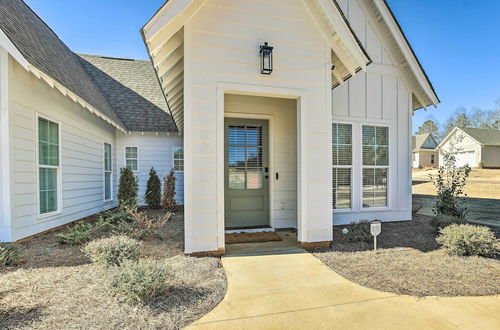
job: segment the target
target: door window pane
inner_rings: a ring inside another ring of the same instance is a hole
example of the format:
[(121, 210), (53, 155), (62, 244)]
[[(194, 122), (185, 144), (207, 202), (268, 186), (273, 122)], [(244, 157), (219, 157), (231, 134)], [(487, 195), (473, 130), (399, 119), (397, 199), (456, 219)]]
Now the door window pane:
[(229, 170), (228, 181), (230, 190), (231, 189), (239, 189), (237, 190), (245, 189), (245, 168), (230, 168)]
[(246, 182), (247, 186), (247, 189), (262, 189), (263, 185), (263, 172), (262, 168), (258, 168), (254, 169), (247, 169), (247, 178)]

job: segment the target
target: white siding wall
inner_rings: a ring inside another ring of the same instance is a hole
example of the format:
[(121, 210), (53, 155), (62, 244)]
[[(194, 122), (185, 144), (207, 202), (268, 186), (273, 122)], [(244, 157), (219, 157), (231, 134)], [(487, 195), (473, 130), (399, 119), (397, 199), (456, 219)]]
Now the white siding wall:
[[(458, 154), (463, 154), (467, 152), (475, 152), (470, 162), (468, 160), (469, 166), (474, 167), (478, 167), (481, 160), (481, 145), (476, 141), (467, 135), (462, 132), (461, 130), (457, 130), (453, 136), (452, 136), (441, 146), (439, 154), (439, 164), (444, 165), (444, 153), (453, 153), (457, 158), (460, 157), (459, 161), (465, 157)], [(461, 166), (465, 164), (459, 164)]]
[[(13, 240), (29, 236), (101, 211), (115, 204), (103, 202), (103, 143), (108, 142), (115, 146), (115, 129), (37, 78), (26, 71), (11, 59), (9, 63), (10, 73), (10, 116), (12, 159), (12, 222)], [(35, 162), (37, 139), (36, 135), (37, 113), (60, 123), (61, 145), (62, 195), (62, 212), (54, 216), (39, 219), (37, 207), (37, 167)]]
[[(156, 133), (137, 133), (125, 134), (121, 132), (117, 132), (116, 154), (118, 174), (121, 167), (125, 167), (125, 147), (138, 147), (138, 171), (134, 173), (138, 179), (139, 187), (139, 198), (144, 198), (150, 169), (154, 167), (162, 183), (163, 188), (163, 180), (170, 170), (174, 167), (173, 152), (173, 147), (182, 147), (183, 139), (175, 134), (168, 136), (164, 133), (154, 134)], [(182, 172), (176, 172), (176, 200), (179, 205), (184, 205), (184, 181)]]
[[(342, 87), (338, 87), (333, 90), (332, 110), (333, 121), (353, 123), (353, 140), (352, 209), (348, 211), (334, 211), (333, 220), (334, 224), (344, 224), (362, 219), (378, 219), (387, 221), (406, 220), (411, 220), (411, 114), (412, 97), (399, 69), (391, 63), (388, 49), (386, 49), (373, 24), (365, 14), (356, 0), (340, 0), (339, 4), (348, 18), (352, 27), (367, 51), (373, 62), (368, 68), (368, 72), (359, 74), (350, 80)], [(390, 153), (389, 158), (390, 166), (388, 182), (388, 208), (381, 210), (362, 209), (361, 205), (362, 169), (361, 138), (361, 127), (364, 124), (384, 125), (389, 127), (389, 133)]]
[[(306, 242), (331, 241), (331, 170), (329, 165), (331, 156), (329, 125), (332, 116), (326, 109), (330, 108), (329, 89), (331, 77), (327, 64), (330, 60), (330, 50), (300, 0), (251, 1), (243, 0), (207, 0), (205, 4), (184, 28), (185, 96), (184, 109), (186, 168), (186, 252), (213, 251), (223, 248), (223, 226), (219, 225), (223, 213), (219, 201), (224, 198), (217, 189), (224, 180), (217, 168), (217, 146), (224, 143), (219, 133), (222, 127), (218, 127), (217, 87), (220, 83), (261, 86), (299, 90), (306, 96), (308, 102), (303, 104), (303, 119), (300, 124), (302, 132), (301, 140), (308, 146), (300, 156), (307, 160), (302, 164), (307, 170), (303, 178), (304, 204), (303, 227), (299, 229), (299, 240)], [(260, 75), (258, 49), (266, 41), (274, 47), (274, 72), (269, 76)]]
[(296, 119), (296, 101), (287, 99), (233, 95), (226, 95), (225, 100), (225, 113), (237, 113), (267, 115), (272, 116), (272, 123), (270, 134), (274, 138), (271, 145), (273, 164), (272, 170), (279, 173), (279, 180), (275, 179), (274, 173), (270, 173), (270, 180), (273, 180), (274, 202), (274, 220), (274, 226), (277, 228), (288, 228), (297, 226), (297, 150)]

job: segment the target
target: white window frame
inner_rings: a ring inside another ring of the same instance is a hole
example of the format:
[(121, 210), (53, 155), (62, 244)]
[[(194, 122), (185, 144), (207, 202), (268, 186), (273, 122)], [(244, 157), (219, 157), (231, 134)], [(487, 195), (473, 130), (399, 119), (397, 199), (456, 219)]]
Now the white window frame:
[[(175, 173), (183, 173), (184, 171), (184, 150), (183, 146), (174, 146), (176, 147), (172, 147), (172, 168), (173, 168)], [(180, 147), (183, 151), (183, 159), (182, 157), (183, 165), (183, 170), (178, 170), (174, 167), (176, 167), (175, 161), (177, 160), (175, 157), (176, 149), (179, 149)]]
[[(354, 143), (354, 130), (355, 124), (350, 122), (335, 121), (330, 125), (332, 125), (331, 129), (333, 134), (333, 125), (336, 124), (351, 125), (351, 165), (333, 165), (333, 160), (331, 165), (332, 169), (342, 169), (349, 168), (351, 173), (350, 180), (350, 208), (340, 208), (342, 209), (332, 207), (333, 212), (337, 213), (348, 212), (353, 212), (353, 179), (354, 165), (353, 167), (355, 147), (353, 141)], [(331, 147), (333, 153), (333, 141)], [(332, 196), (334, 202), (335, 200), (335, 196)], [(332, 182), (332, 192), (333, 190), (333, 180)], [(333, 140), (333, 135), (331, 139)]]
[[(36, 174), (35, 172), (36, 180), (36, 194), (37, 218), (40, 219), (46, 218), (61, 214), (63, 209), (62, 204), (62, 126), (61, 121), (46, 115), (37, 112), (35, 122), (35, 130), (36, 134), (35, 141), (35, 150)], [(58, 151), (59, 159), (58, 166), (42, 165), (39, 164), (39, 119), (41, 118), (50, 121), (58, 125)], [(50, 212), (41, 214), (40, 209), (40, 168), (47, 168), (56, 169), (57, 173), (57, 210)]]
[[(391, 158), (391, 151), (392, 147), (391, 138), (391, 129), (390, 125), (386, 125), (378, 123), (361, 122), (359, 131), (360, 137), (360, 147), (359, 145), (360, 153), (360, 164), (361, 168), (360, 175), (361, 180), (360, 181), (361, 186), (360, 189), (360, 207), (361, 211), (389, 210), (391, 201), (390, 196), (390, 186)], [(388, 165), (363, 165), (363, 126), (379, 127), (383, 127), (387, 128), (388, 154)], [(379, 207), (364, 207), (363, 200), (363, 169), (387, 169), (386, 180), (386, 205)]]
[(136, 148), (137, 152), (137, 157), (134, 159), (137, 161), (137, 169), (135, 170), (131, 170), (135, 173), (138, 173), (140, 168), (139, 163), (139, 146), (135, 145), (127, 145), (123, 147), (124, 163), (124, 168), (128, 167), (127, 166), (127, 159), (133, 159), (135, 158), (127, 158), (126, 148)]
[[(114, 147), (112, 143), (110, 142), (106, 142), (106, 140), (103, 144), (103, 150), (102, 148), (103, 154), (103, 198), (104, 202), (112, 202), (114, 199), (114, 190), (113, 188), (114, 184), (114, 180), (113, 175), (114, 177), (113, 164), (113, 153)], [(111, 170), (107, 171), (105, 167), (105, 151), (104, 149), (106, 144), (110, 145), (111, 149)], [(110, 199), (106, 199), (106, 173), (110, 173)]]

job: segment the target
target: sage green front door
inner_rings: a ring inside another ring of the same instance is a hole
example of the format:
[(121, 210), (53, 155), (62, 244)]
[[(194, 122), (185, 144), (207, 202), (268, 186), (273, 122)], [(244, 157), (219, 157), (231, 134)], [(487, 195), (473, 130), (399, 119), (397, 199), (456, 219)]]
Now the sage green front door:
[(270, 222), (269, 213), (269, 181), (268, 122), (263, 120), (225, 118), (225, 229), (247, 228), (269, 226)]

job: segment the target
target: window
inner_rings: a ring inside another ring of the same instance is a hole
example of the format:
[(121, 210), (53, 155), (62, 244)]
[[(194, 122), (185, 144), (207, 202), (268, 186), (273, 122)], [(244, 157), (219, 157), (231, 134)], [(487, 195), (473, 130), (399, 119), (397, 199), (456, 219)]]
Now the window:
[(111, 144), (108, 143), (104, 143), (104, 201), (108, 201), (112, 200), (112, 149)]
[(54, 213), (59, 211), (59, 193), (58, 189), (59, 185), (60, 158), (59, 137), (59, 124), (48, 120), (44, 118), (38, 117), (38, 180), (39, 188), (39, 215), (45, 215)]
[(138, 169), (138, 148), (136, 147), (125, 147), (125, 166), (133, 171), (137, 171)]
[(342, 124), (334, 123), (332, 126), (332, 155), (333, 167), (332, 171), (333, 177), (333, 209), (351, 209), (351, 184), (352, 162), (352, 125), (348, 124)]
[(362, 172), (363, 178), (363, 207), (387, 207), (387, 185), (389, 162), (389, 131), (388, 127), (372, 126), (362, 126), (362, 144), (363, 168)]
[(435, 154), (431, 154), (431, 164), (434, 165), (435, 163)]
[(184, 157), (183, 148), (181, 147), (174, 147), (173, 153), (174, 155), (174, 170), (177, 171), (183, 171), (184, 169)]

